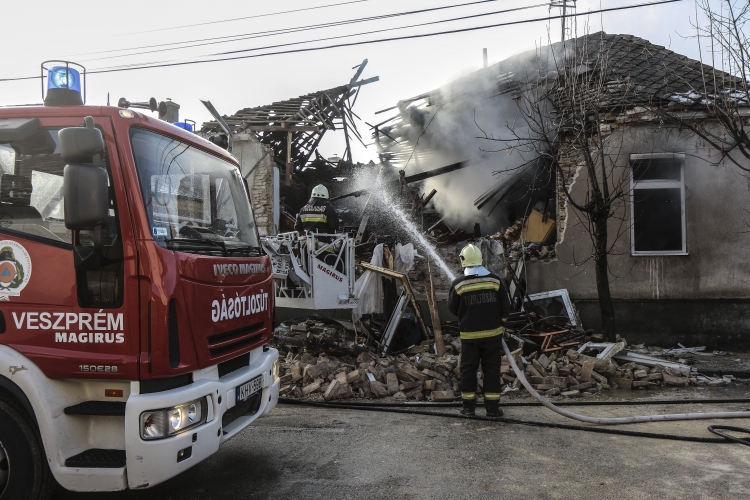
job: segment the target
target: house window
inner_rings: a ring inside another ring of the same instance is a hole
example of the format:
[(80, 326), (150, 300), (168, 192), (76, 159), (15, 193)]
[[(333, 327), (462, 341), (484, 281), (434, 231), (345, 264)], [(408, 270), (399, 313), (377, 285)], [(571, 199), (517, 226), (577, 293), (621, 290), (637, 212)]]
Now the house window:
[(663, 153), (659, 154), (631, 154), (631, 250), (632, 255), (687, 255), (686, 238), (684, 179), (683, 165), (685, 155), (677, 153)]

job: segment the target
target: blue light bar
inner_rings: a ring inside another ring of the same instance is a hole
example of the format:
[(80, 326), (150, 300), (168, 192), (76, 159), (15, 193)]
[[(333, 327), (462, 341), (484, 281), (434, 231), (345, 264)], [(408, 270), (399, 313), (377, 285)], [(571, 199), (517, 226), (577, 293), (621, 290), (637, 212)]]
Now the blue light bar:
[(184, 122), (175, 122), (174, 125), (190, 132), (194, 132), (193, 124), (192, 123)]
[(48, 90), (55, 89), (69, 89), (79, 93), (81, 92), (81, 82), (80, 73), (76, 70), (72, 68), (63, 66), (55, 66), (50, 69), (48, 73)]

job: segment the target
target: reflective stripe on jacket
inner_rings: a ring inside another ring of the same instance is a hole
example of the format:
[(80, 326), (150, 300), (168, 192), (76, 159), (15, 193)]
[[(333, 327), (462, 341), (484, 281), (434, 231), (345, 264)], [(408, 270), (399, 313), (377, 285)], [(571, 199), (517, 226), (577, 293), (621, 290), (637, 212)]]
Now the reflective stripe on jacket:
[(509, 301), (505, 286), (501, 279), (492, 273), (485, 276), (461, 276), (454, 281), (450, 290), (448, 304), (450, 311), (458, 317), (460, 337), (463, 341), (475, 341), (497, 336), (503, 333), (503, 320), (509, 313)]
[(296, 218), (295, 230), (299, 232), (309, 231), (313, 231), (325, 233), (335, 233), (339, 227), (339, 221), (337, 213), (328, 200), (320, 198), (311, 198), (306, 205), (302, 207)]

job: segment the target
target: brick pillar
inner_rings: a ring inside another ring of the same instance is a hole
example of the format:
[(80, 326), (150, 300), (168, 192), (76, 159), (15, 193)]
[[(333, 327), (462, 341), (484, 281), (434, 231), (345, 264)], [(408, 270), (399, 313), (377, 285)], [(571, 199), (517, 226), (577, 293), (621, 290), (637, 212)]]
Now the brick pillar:
[(277, 230), (274, 224), (274, 167), (273, 154), (269, 147), (263, 144), (252, 134), (239, 134), (234, 138), (232, 154), (240, 161), (242, 176), (246, 179), (250, 191), (251, 201), (259, 234), (263, 236), (276, 234)]

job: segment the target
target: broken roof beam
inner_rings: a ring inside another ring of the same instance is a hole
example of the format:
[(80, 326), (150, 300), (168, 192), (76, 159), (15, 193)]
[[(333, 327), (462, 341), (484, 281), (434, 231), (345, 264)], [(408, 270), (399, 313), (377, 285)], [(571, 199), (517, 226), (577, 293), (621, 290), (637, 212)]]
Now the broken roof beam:
[[(468, 162), (459, 162), (447, 166), (413, 175), (404, 177), (403, 180), (406, 184), (416, 182), (461, 169), (467, 166)], [(331, 202), (353, 196), (357, 197), (374, 189), (380, 189), (381, 185), (376, 187), (363, 189), (335, 197), (330, 199)], [(397, 184), (402, 181), (399, 179), (388, 182), (388, 184)]]
[(270, 125), (272, 126), (260, 125), (250, 125), (242, 128), (247, 131), (266, 132), (286, 132), (290, 131), (295, 132), (318, 132), (320, 129), (320, 127), (314, 126), (295, 126), (287, 127)]

